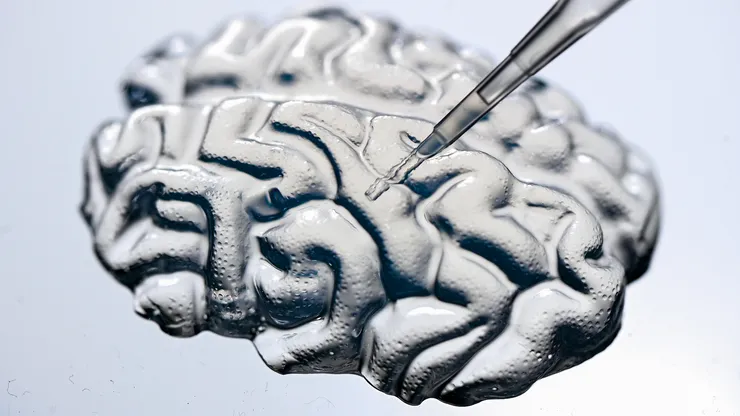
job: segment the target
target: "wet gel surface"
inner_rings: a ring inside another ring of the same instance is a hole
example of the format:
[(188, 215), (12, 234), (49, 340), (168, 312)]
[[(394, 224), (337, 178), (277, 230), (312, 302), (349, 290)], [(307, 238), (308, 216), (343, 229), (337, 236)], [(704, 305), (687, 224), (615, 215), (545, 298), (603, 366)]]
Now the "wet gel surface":
[(85, 155), (86, 189), (82, 212), (91, 229), (96, 253), (108, 271), (133, 291), (137, 313), (158, 323), (167, 334), (189, 337), (203, 331), (252, 340), (267, 366), (280, 373), (346, 373), (362, 375), (374, 387), (414, 405), (432, 397), (457, 406), (520, 395), (539, 379), (581, 363), (606, 348), (619, 329), (626, 284), (645, 273), (658, 233), (658, 191), (649, 163), (613, 133), (590, 125), (577, 105), (563, 91), (539, 81), (526, 83), (453, 146), (422, 164), (403, 182), (371, 202), (363, 192), (431, 132), (433, 125), (495, 65), (489, 59), (447, 40), (418, 36), (389, 22), (337, 9), (319, 9), (265, 27), (251, 20), (230, 20), (201, 45), (176, 36), (166, 40), (132, 66), (122, 86), (131, 109), (125, 120), (106, 123), (95, 134)]

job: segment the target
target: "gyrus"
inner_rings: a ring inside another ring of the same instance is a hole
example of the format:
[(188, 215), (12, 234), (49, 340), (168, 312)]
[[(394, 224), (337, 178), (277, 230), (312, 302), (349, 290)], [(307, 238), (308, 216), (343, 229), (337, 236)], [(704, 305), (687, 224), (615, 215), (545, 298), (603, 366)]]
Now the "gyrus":
[(106, 122), (95, 132), (85, 155), (85, 195), (81, 211), (92, 232), (95, 251), (104, 267), (135, 294), (135, 310), (174, 336), (192, 336), (204, 330), (253, 341), (266, 364), (280, 373), (345, 373), (362, 375), (376, 388), (414, 405), (432, 397), (457, 406), (520, 395), (539, 379), (576, 365), (607, 347), (619, 330), (626, 284), (646, 272), (660, 227), (658, 186), (648, 161), (611, 131), (589, 124), (582, 109), (563, 91), (537, 79), (521, 87), (445, 153), (422, 164), (407, 181), (371, 203), (363, 190), (404, 156), (494, 64), (487, 56), (443, 38), (405, 31), (395, 23), (334, 8), (322, 8), (286, 18), (267, 28), (251, 18), (228, 21), (200, 44), (179, 36), (168, 38), (138, 59), (124, 77), (121, 89), (129, 111), (126, 119)]

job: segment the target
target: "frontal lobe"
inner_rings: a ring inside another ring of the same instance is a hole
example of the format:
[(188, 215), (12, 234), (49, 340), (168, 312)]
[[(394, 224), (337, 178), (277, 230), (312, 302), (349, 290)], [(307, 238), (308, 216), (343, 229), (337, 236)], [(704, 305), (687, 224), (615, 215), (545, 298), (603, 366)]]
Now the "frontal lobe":
[(135, 309), (173, 335), (190, 336), (203, 330), (253, 340), (266, 365), (281, 373), (350, 373), (363, 375), (374, 387), (414, 405), (433, 397), (458, 406), (523, 394), (535, 381), (584, 361), (605, 348), (618, 333), (625, 284), (646, 271), (659, 229), (657, 184), (648, 162), (610, 130), (590, 124), (579, 106), (562, 91), (539, 80), (528, 81), (445, 153), (423, 163), (406, 181), (371, 203), (363, 194), (370, 184), (403, 158), (494, 64), (489, 58), (441, 37), (408, 32), (393, 22), (331, 8), (313, 10), (266, 27), (253, 19), (231, 19), (198, 46), (177, 36), (159, 45), (128, 72), (122, 85), (132, 111), (126, 121), (105, 124), (96, 135), (86, 156), (87, 191), (82, 211), (93, 232), (96, 250), (105, 267), (135, 292)]

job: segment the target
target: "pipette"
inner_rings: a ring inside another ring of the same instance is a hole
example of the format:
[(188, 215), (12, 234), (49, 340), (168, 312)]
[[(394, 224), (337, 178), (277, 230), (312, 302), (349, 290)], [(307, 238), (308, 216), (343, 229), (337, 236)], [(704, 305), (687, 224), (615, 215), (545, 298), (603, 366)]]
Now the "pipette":
[(608, 17), (629, 0), (559, 0), (528, 33), (502, 62), (490, 73), (458, 104), (434, 127), (432, 133), (398, 164), (391, 168), (387, 175), (375, 181), (366, 192), (368, 199), (375, 200), (393, 185), (402, 183), (414, 169), (427, 159), (439, 153), (452, 144), (485, 115), (524, 82), (539, 71)]

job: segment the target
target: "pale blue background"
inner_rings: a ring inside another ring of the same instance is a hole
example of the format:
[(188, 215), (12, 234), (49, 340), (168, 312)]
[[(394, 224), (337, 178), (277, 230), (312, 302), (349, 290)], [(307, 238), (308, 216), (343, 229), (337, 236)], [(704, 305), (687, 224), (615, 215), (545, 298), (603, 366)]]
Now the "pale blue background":
[[(414, 409), (374, 391), (361, 378), (350, 376), (278, 376), (265, 368), (248, 342), (203, 335), (187, 340), (172, 339), (133, 315), (130, 294), (106, 275), (93, 257), (90, 240), (76, 209), (81, 196), (81, 156), (84, 143), (99, 120), (122, 113), (116, 93), (117, 78), (131, 58), (171, 31), (190, 30), (203, 35), (227, 15), (250, 11), (273, 19), (298, 1), (2, 0), (0, 8), (0, 185), (3, 193), (0, 217), (0, 415), (213, 415), (503, 415), (594, 416), (627, 415), (740, 415), (740, 302), (739, 241), (740, 111), (740, 4), (735, 0), (678, 1), (635, 0), (543, 72), (546, 76), (575, 94), (584, 104), (593, 120), (608, 122), (654, 157), (664, 186), (664, 227), (655, 260), (646, 278), (629, 288), (623, 331), (611, 348), (582, 366), (540, 382), (523, 397), (457, 410), (432, 401)], [(426, 1), (375, 0), (355, 3), (356, 9), (383, 12), (410, 26), (437, 28), (466, 43), (479, 46), (501, 57), (551, 4), (552, 0)]]

